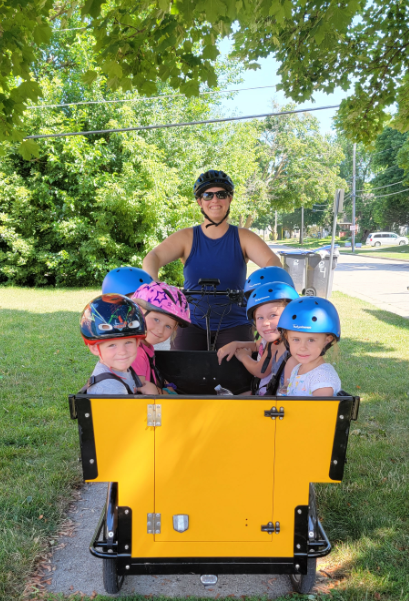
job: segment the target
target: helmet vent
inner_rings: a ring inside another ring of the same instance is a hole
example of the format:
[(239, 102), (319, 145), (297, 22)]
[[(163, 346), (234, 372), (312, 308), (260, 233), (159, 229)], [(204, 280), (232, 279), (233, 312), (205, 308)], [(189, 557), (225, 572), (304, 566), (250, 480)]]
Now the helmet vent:
[(253, 298), (256, 297), (256, 293), (254, 293), (253, 296)]
[(315, 317), (312, 317), (312, 321), (315, 322), (317, 321), (317, 317), (313, 316)]
[(273, 289), (272, 289), (267, 290), (271, 293), (272, 291), (273, 293)]
[(264, 280), (264, 276), (260, 276), (261, 281), (263, 278)]
[(297, 315), (293, 315), (292, 318), (292, 319), (296, 319), (297, 317)]
[(318, 306), (319, 305), (317, 301), (315, 301), (315, 304)]
[(143, 283), (143, 281), (140, 277), (139, 281), (142, 283)]

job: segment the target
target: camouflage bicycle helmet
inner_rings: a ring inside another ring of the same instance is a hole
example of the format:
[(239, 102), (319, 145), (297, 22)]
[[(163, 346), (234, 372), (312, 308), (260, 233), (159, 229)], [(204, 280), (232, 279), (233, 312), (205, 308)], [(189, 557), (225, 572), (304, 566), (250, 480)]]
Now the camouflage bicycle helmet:
[(201, 174), (194, 184), (193, 191), (196, 198), (199, 198), (202, 193), (207, 189), (214, 186), (218, 186), (224, 188), (228, 192), (233, 195), (234, 191), (234, 184), (230, 177), (226, 173), (222, 171), (210, 170), (206, 172)]

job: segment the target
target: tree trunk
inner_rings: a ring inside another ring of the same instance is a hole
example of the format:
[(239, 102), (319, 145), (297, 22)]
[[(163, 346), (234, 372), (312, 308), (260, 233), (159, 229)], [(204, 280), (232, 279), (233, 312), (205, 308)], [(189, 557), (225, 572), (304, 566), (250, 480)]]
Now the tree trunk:
[(254, 216), (255, 215), (251, 214), (247, 216), (246, 221), (244, 227), (244, 228), (249, 229), (251, 226), (254, 220)]
[(239, 227), (243, 227), (243, 217), (241, 214), (239, 217)]

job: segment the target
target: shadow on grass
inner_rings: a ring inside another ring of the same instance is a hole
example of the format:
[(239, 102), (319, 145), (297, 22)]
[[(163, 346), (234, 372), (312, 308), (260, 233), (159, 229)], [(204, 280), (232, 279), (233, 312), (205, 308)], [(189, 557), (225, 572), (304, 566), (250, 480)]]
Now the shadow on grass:
[(378, 309), (374, 309), (364, 308), (363, 311), (379, 320), (388, 324), (402, 329), (409, 330), (409, 321), (408, 319), (392, 313)]

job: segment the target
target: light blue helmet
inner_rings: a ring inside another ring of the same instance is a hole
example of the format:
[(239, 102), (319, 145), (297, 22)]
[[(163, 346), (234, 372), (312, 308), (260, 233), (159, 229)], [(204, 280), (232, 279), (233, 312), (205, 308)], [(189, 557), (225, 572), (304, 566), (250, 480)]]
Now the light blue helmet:
[(311, 333), (320, 333), (331, 334), (339, 341), (341, 333), (339, 316), (335, 307), (331, 302), (323, 298), (310, 296), (312, 297), (304, 297), (294, 300), (287, 305), (281, 315), (278, 325), (278, 329)]
[(299, 295), (291, 285), (281, 282), (274, 282), (270, 283), (267, 283), (257, 287), (254, 291), (251, 291), (247, 304), (247, 317), (249, 320), (253, 320), (253, 315), (256, 308), (262, 305), (279, 300), (289, 300), (298, 299)]
[(267, 283), (276, 282), (282, 282), (294, 287), (294, 283), (288, 272), (284, 268), (273, 266), (261, 268), (251, 274), (246, 281), (244, 288), (244, 296), (248, 298), (254, 289)]
[(154, 279), (146, 272), (139, 268), (127, 266), (113, 269), (105, 276), (102, 286), (102, 294), (121, 294), (125, 296), (135, 292), (141, 285), (151, 283)]

